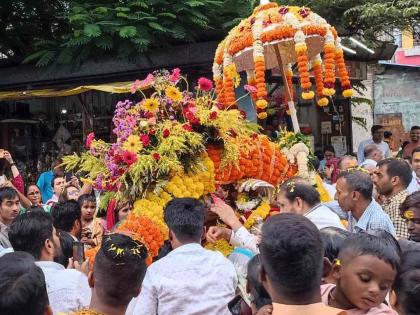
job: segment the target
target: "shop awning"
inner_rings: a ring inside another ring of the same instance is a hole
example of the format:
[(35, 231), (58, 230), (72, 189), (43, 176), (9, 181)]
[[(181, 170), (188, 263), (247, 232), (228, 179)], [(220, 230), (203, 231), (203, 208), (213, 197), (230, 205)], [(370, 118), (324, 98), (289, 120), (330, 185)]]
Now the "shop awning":
[[(111, 93), (129, 93), (134, 82), (117, 82), (113, 83), (94, 85), (86, 85), (73, 88), (63, 89), (41, 89), (37, 90), (17, 91), (6, 91), (0, 92), (0, 101), (13, 100), (18, 100), (34, 98), (51, 97), (62, 97), (74, 95), (94, 90), (99, 91)], [(147, 90), (147, 87), (142, 88)]]

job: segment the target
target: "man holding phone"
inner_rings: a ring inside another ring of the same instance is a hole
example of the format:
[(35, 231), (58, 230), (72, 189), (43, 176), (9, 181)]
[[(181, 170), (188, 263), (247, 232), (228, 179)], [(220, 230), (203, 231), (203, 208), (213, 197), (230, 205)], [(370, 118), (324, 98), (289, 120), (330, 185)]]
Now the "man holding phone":
[[(59, 232), (54, 228), (52, 219), (50, 214), (43, 212), (27, 212), (19, 216), (12, 222), (9, 232), (9, 239), (15, 251), (22, 251), (27, 252), (35, 258), (37, 264), (44, 272), (50, 304), (54, 314), (61, 313), (71, 313), (88, 306), (91, 298), (91, 290), (88, 283), (87, 275), (89, 271), (88, 266), (88, 259), (81, 265), (75, 260), (74, 267), (78, 270), (72, 269), (66, 269), (58, 263), (54, 262), (54, 258), (59, 256), (61, 251)], [(73, 267), (73, 261), (71, 261), (68, 267)]]

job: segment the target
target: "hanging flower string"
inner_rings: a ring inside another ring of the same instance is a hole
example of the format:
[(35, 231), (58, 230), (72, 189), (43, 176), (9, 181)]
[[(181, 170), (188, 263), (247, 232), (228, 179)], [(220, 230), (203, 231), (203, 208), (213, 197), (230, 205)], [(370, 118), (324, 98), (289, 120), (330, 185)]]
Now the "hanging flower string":
[(339, 77), (343, 93), (342, 93), (344, 97), (348, 98), (353, 96), (354, 92), (351, 85), (349, 77), (344, 60), (344, 53), (341, 44), (341, 39), (337, 37), (336, 42), (335, 58), (338, 70)]
[(324, 85), (323, 94), (326, 96), (331, 96), (335, 94), (335, 83), (336, 79), (335, 72), (335, 52), (334, 37), (331, 31), (328, 31), (325, 37), (324, 54), (325, 76), (324, 81)]
[(312, 62), (312, 67), (314, 74), (315, 82), (316, 86), (317, 104), (322, 107), (327, 106), (329, 102), (327, 97), (325, 97), (323, 93), (324, 85), (323, 81), (322, 64), (322, 60), (320, 55), (318, 54), (314, 59)]

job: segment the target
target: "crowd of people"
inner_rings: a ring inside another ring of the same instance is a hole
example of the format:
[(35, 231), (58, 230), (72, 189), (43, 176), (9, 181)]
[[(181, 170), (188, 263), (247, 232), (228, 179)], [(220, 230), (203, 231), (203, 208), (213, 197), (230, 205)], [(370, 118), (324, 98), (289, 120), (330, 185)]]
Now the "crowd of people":
[[(169, 230), (168, 240), (148, 267), (148, 248), (134, 235), (115, 233), (116, 227), (125, 220), (132, 208), (131, 201), (109, 201), (107, 216), (98, 216), (99, 194), (88, 183), (80, 184), (79, 178), (63, 172), (60, 159), (54, 162), (50, 171), (42, 174), (36, 184), (25, 185), (9, 152), (3, 153), (7, 171), (2, 170), (0, 188), (0, 315), (43, 314), (163, 315), (170, 314), (298, 315), (303, 314), (341, 315), (420, 314), (420, 127), (413, 127), (410, 134), (412, 140), (402, 148), (402, 158), (393, 158), (387, 143), (383, 141), (383, 127), (373, 126), (371, 139), (362, 142), (356, 156), (336, 157), (333, 146), (325, 146), (324, 157), (316, 167), (324, 180), (321, 184), (332, 199), (323, 202), (318, 188), (298, 176), (289, 179), (278, 188), (270, 199), (271, 213), (260, 226), (249, 231), (236, 213), (232, 195), (226, 187), (220, 187), (209, 203), (191, 198), (174, 198), (164, 207), (164, 221)], [(222, 240), (235, 248), (228, 258), (203, 246), (209, 243), (216, 243)], [(84, 249), (98, 247), (94, 262), (75, 256), (75, 244), (81, 244)]]

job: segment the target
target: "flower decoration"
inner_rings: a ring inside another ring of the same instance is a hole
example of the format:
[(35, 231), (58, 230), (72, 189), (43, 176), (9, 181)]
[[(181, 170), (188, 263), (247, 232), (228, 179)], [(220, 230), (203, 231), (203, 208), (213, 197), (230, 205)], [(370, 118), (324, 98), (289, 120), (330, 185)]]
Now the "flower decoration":
[(158, 161), (162, 158), (161, 157), (159, 153), (153, 153), (153, 155), (152, 155), (155, 160)]
[(91, 145), (95, 138), (95, 134), (92, 132), (90, 133), (89, 133), (86, 139), (86, 141), (85, 145), (86, 149), (90, 149), (91, 147)]
[(210, 119), (213, 120), (217, 118), (218, 116), (218, 112), (216, 111), (212, 111), (209, 116)]
[(230, 255), (233, 251), (234, 249), (225, 239), (221, 239), (219, 240), (218, 240), (214, 243), (209, 243), (205, 245), (205, 248), (209, 250), (216, 251), (220, 252), (221, 253), (226, 257)]
[(257, 88), (252, 85), (246, 84), (248, 85), (244, 85), (244, 88), (247, 92), (252, 94), (257, 92)]
[(208, 92), (212, 90), (213, 89), (213, 85), (212, 81), (211, 81), (206, 78), (202, 77), (198, 80), (198, 83), (199, 89), (205, 92)]
[(159, 109), (159, 101), (155, 98), (148, 98), (141, 103), (141, 107), (146, 111), (151, 112), (149, 113), (154, 113), (158, 111)]
[(162, 133), (162, 135), (165, 139), (166, 138), (170, 136), (170, 132), (169, 129), (164, 129)]
[(141, 134), (143, 135), (140, 135), (140, 139), (144, 147), (148, 147), (150, 144), (150, 139), (149, 135), (145, 134)]
[(137, 156), (136, 154), (129, 151), (125, 151), (123, 154), (123, 160), (126, 164), (130, 166), (130, 165), (134, 164), (137, 160)]
[(130, 152), (134, 153), (138, 153), (142, 148), (143, 147), (141, 141), (139, 137), (134, 135), (130, 135), (127, 139), (123, 144), (123, 149)]
[(177, 88), (173, 86), (170, 86), (165, 89), (165, 95), (173, 101), (176, 102), (178, 102), (182, 100), (182, 94)]
[(174, 68), (176, 69), (173, 69), (171, 74), (169, 78), (169, 81), (174, 84), (176, 84), (179, 80), (181, 76), (181, 70), (178, 68)]
[(250, 216), (247, 219), (244, 224), (244, 227), (248, 229), (252, 228), (252, 227), (255, 223), (257, 218), (265, 219), (268, 215), (269, 214), (271, 209), (270, 205), (266, 202), (261, 202), (261, 203), (256, 209), (252, 211)]
[(139, 88), (141, 84), (140, 80), (137, 79), (133, 84), (130, 90), (133, 95)]
[(334, 88), (336, 79), (335, 72), (335, 52), (334, 37), (331, 31), (328, 31), (325, 37), (324, 53), (325, 67), (325, 72), (324, 85), (323, 94), (326, 96), (332, 96), (336, 92)]

